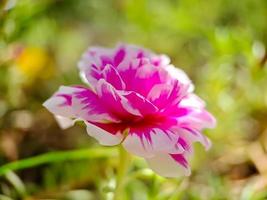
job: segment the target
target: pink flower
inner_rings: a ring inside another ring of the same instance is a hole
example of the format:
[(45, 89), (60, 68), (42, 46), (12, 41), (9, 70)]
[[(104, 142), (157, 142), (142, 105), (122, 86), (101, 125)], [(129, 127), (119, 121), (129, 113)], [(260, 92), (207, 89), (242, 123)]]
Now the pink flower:
[(83, 120), (87, 126), (88, 134), (98, 140), (100, 144), (110, 146), (120, 144), (129, 152), (138, 156), (144, 157), (151, 168), (157, 173), (166, 177), (173, 177), (190, 174), (190, 167), (188, 161), (188, 157), (192, 152), (192, 144), (196, 141), (201, 143), (208, 149), (210, 146), (210, 141), (200, 132), (205, 128), (211, 128), (215, 126), (216, 122), (213, 116), (205, 110), (205, 103), (193, 93), (193, 85), (185, 73), (181, 70), (171, 65), (168, 57), (164, 55), (157, 55), (149, 51), (139, 47), (130, 45), (119, 45), (114, 49), (109, 49), (97, 47), (90, 48), (83, 56), (79, 64), (80, 73), (82, 78), (88, 86), (61, 86), (57, 92), (49, 99), (43, 105), (55, 115), (67, 118)]

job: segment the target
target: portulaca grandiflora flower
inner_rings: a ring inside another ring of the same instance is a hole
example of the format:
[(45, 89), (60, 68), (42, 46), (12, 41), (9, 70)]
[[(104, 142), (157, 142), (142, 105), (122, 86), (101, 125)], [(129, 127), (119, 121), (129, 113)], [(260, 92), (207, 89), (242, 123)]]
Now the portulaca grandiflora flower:
[(199, 142), (204, 145), (207, 150), (210, 146), (210, 142), (208, 138), (200, 132), (205, 128), (211, 128), (215, 126), (215, 119), (205, 108), (205, 102), (193, 93), (194, 87), (191, 81), (183, 71), (170, 64), (170, 59), (165, 55), (157, 55), (147, 50), (137, 46), (120, 44), (115, 49), (110, 49), (98, 47), (92, 47), (86, 51), (78, 65), (80, 71), (81, 77), (85, 82), (85, 86), (61, 86), (57, 92), (43, 104), (45, 107), (56, 116), (62, 118), (67, 118), (71, 120), (83, 120), (87, 127), (88, 134), (98, 140), (100, 144), (108, 146), (121, 145), (129, 152), (133, 154), (144, 158), (147, 162), (151, 169), (160, 175), (167, 177), (175, 177), (183, 175), (190, 176), (190, 167), (188, 162), (188, 158), (192, 153), (192, 146), (194, 142)]

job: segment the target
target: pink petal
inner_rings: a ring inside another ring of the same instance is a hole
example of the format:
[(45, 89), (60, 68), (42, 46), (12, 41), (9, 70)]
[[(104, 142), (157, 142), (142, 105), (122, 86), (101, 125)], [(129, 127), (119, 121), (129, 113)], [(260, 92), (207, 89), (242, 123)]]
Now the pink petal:
[(93, 88), (97, 81), (98, 80), (102, 77), (101, 72), (105, 66), (108, 62), (105, 59), (105, 57), (110, 57), (112, 54), (112, 50), (110, 49), (99, 47), (91, 47), (83, 54), (81, 59), (78, 64), (78, 67), (80, 71), (80, 75), (83, 81), (88, 84)]
[(164, 55), (159, 55), (157, 56), (152, 56), (151, 60), (154, 65), (157, 66), (165, 66), (169, 65), (170, 61), (170, 58), (168, 56)]
[(171, 76), (172, 77), (182, 83), (186, 85), (189, 85), (189, 91), (192, 92), (193, 92), (194, 88), (194, 86), (189, 78), (184, 71), (172, 65), (167, 65), (165, 69), (168, 71)]
[(110, 64), (106, 64), (103, 68), (99, 69), (93, 64), (91, 67), (89, 67), (80, 74), (83, 80), (84, 78), (88, 84), (94, 89), (100, 79), (104, 79), (115, 87), (115, 88), (120, 90), (125, 89), (125, 84), (117, 70)]
[(142, 96), (139, 94), (135, 92), (120, 92), (128, 101), (130, 105), (138, 110), (142, 115), (142, 116), (150, 114), (153, 114), (157, 112), (158, 111), (157, 107), (156, 107), (150, 102)]
[(119, 44), (116, 49), (117, 53), (115, 55), (122, 49), (126, 52), (123, 60), (118, 67), (119, 68), (129, 65), (132, 61), (133, 60), (137, 58), (137, 59), (141, 59), (145, 58), (149, 59), (150, 63), (151, 63), (156, 66), (168, 65), (170, 62), (170, 60), (168, 56), (164, 55), (157, 55), (150, 51), (141, 47), (133, 45), (129, 45)]
[[(180, 136), (177, 142), (184, 150), (185, 151), (189, 153), (193, 153), (193, 147), (192, 140), (191, 142), (188, 138), (181, 135)], [(171, 153), (173, 152), (168, 152)]]
[(180, 107), (188, 107), (195, 108), (204, 109), (206, 105), (204, 101), (199, 97), (196, 95), (192, 93), (187, 94), (184, 98), (183, 98), (179, 104)]
[(188, 114), (183, 116), (179, 119), (179, 123), (183, 123), (195, 129), (200, 130), (204, 129), (205, 128), (214, 128), (216, 125), (216, 120), (213, 115), (206, 111), (205, 106), (205, 102), (195, 94), (189, 94), (184, 98), (183, 98), (179, 105), (179, 109), (184, 108), (188, 110)]
[(125, 50), (125, 54), (122, 61), (121, 61), (119, 65), (116, 65), (118, 70), (120, 71), (124, 71), (128, 69), (132, 65), (137, 67), (141, 65), (136, 65), (132, 62), (134, 62), (141, 59), (141, 60), (144, 58), (148, 58), (148, 59), (152, 56), (154, 56), (154, 54), (147, 50), (143, 48), (133, 45), (129, 45), (119, 44), (116, 49), (117, 53), (115, 55), (115, 56), (118, 55), (118, 52), (120, 52), (122, 48), (123, 49)]
[(118, 71), (123, 81), (127, 83), (126, 86), (125, 90), (129, 91), (133, 91), (132, 87), (136, 84), (136, 80), (134, 78), (136, 75), (137, 69), (146, 62), (148, 61), (141, 58), (139, 59), (133, 59), (127, 60), (127, 57), (117, 68)]
[(114, 62), (113, 60), (115, 66), (117, 66), (122, 62), (125, 57), (126, 53), (126, 51), (124, 47), (120, 47), (115, 54), (114, 58)]
[(186, 125), (198, 130), (201, 130), (205, 128), (214, 128), (216, 125), (216, 120), (213, 115), (212, 115), (208, 112), (205, 110), (198, 110), (200, 109), (192, 110), (192, 108), (190, 113), (179, 118), (179, 123), (186, 124)]
[(124, 82), (118, 72), (112, 65), (108, 64), (109, 65), (106, 65), (102, 72), (102, 78), (103, 78), (115, 88), (119, 90), (125, 89), (125, 87), (126, 87)]
[(100, 79), (96, 87), (96, 91), (101, 101), (105, 106), (109, 112), (114, 114), (122, 119), (128, 119), (128, 120), (132, 117), (141, 116), (141, 114), (138, 109), (132, 106), (127, 99), (120, 94), (114, 87), (103, 79)]
[[(104, 48), (95, 46), (90, 48), (84, 53), (80, 62), (78, 66), (80, 69), (81, 70), (85, 70), (93, 65), (97, 66), (100, 70), (100, 67), (110, 62), (113, 52), (113, 50), (108, 48)], [(107, 60), (108, 58), (109, 62)]]
[(49, 111), (56, 115), (69, 118), (79, 118), (90, 121), (97, 122), (118, 121), (118, 119), (107, 112), (108, 111), (104, 108), (96, 94), (90, 90), (86, 88), (80, 87), (71, 87), (61, 86), (57, 92), (49, 99), (43, 104)]
[(44, 106), (51, 112), (56, 115), (73, 118), (74, 117), (76, 117), (76, 112), (72, 105), (72, 97), (75, 92), (79, 92), (84, 90), (81, 88), (71, 87), (61, 86), (59, 89), (53, 96), (43, 103)]
[(146, 160), (150, 168), (153, 170), (158, 174), (162, 176), (167, 177), (173, 178), (183, 176), (189, 176), (191, 173), (191, 171), (188, 165), (186, 156), (182, 154), (158, 154), (155, 156), (150, 158), (146, 158)]
[(167, 78), (167, 72), (150, 64), (145, 64), (147, 65), (143, 65), (136, 70), (136, 72), (135, 77), (133, 77), (135, 81), (134, 84), (130, 85), (127, 85), (127, 89), (131, 91), (134, 91), (140, 94), (145, 97), (147, 97), (147, 96), (154, 85), (159, 84), (166, 82)]
[(130, 132), (126, 138), (123, 143), (124, 148), (131, 153), (135, 154), (135, 155), (148, 158), (153, 156), (158, 153), (180, 153), (184, 151), (183, 147), (178, 143), (179, 135), (174, 133), (167, 130), (162, 130), (158, 128), (153, 128), (153, 129), (142, 132), (138, 132), (138, 130), (130, 130)]
[(183, 98), (188, 94), (188, 85), (181, 84), (181, 83), (177, 81), (173, 81), (171, 84), (161, 83), (163, 84), (158, 84), (154, 85), (148, 94), (147, 98), (155, 105), (160, 109), (163, 109), (165, 113), (171, 114), (173, 109), (173, 107), (178, 107), (178, 105)]
[(111, 146), (119, 144), (122, 140), (123, 139), (123, 135), (118, 131), (114, 134), (112, 134), (101, 128), (92, 124), (87, 122), (86, 124), (87, 128), (87, 133), (91, 136), (95, 138), (100, 144), (107, 146)]
[(179, 164), (183, 166), (184, 168), (188, 168), (189, 166), (189, 164), (187, 160), (183, 154), (169, 154), (172, 158), (173, 159)]
[(182, 138), (186, 141), (189, 145), (195, 142), (200, 142), (205, 148), (207, 150), (211, 147), (211, 143), (209, 139), (199, 131), (195, 129), (194, 129), (189, 126), (184, 125), (183, 127), (181, 124), (181, 127), (177, 127), (175, 131), (175, 128), (174, 128), (171, 130), (177, 132), (180, 136)]

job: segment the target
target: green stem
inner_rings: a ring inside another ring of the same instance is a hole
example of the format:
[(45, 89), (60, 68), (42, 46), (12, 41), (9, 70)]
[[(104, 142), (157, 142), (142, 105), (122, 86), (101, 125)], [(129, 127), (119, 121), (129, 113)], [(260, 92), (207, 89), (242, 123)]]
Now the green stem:
[(100, 148), (94, 148), (90, 149), (86, 149), (67, 151), (55, 152), (51, 152), (40, 155), (33, 157), (20, 160), (6, 164), (0, 167), (0, 176), (4, 175), (5, 174), (10, 171), (20, 170), (23, 169), (47, 163), (59, 162), (67, 160), (73, 160), (90, 159), (101, 158), (112, 157), (117, 155), (115, 150), (114, 149)]
[(114, 194), (114, 200), (122, 200), (124, 195), (123, 195), (125, 180), (125, 176), (127, 175), (128, 167), (130, 163), (131, 159), (130, 155), (128, 154), (122, 146), (119, 146), (119, 163), (117, 171), (116, 184), (116, 188)]

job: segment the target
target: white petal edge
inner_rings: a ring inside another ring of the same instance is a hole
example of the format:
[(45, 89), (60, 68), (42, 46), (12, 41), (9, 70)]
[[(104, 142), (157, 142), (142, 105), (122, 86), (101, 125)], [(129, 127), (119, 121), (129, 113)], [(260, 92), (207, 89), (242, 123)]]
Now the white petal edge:
[(64, 117), (57, 115), (54, 116), (58, 124), (61, 129), (65, 129), (69, 128), (73, 126), (75, 122), (76, 121), (69, 118)]
[(87, 122), (85, 122), (85, 123), (87, 127), (87, 133), (98, 141), (101, 145), (108, 146), (112, 146), (120, 144), (123, 138), (122, 134), (120, 133), (118, 133), (114, 135), (92, 124)]
[[(141, 137), (134, 133), (130, 133), (125, 139), (122, 144), (127, 151), (135, 155), (142, 157), (149, 158), (155, 156), (155, 154), (160, 153), (181, 153), (185, 150), (181, 147), (181, 145), (177, 143), (179, 136), (178, 134), (175, 134), (169, 131), (168, 130), (168, 135), (161, 130), (162, 129), (154, 128), (156, 129), (151, 129), (150, 134), (152, 144), (146, 137), (139, 138)], [(154, 132), (151, 131), (153, 130)]]
[(163, 177), (174, 178), (185, 176), (190, 176), (191, 172), (191, 170), (190, 168), (186, 168), (181, 165), (178, 163), (173, 159), (171, 157), (169, 154), (159, 154), (151, 158), (146, 158), (146, 160), (150, 168), (155, 172)]
[(166, 68), (166, 69), (172, 77), (176, 79), (180, 82), (186, 85), (189, 85), (189, 89), (188, 90), (189, 92), (193, 92), (194, 90), (194, 86), (191, 81), (187, 75), (182, 69), (178, 68), (173, 65), (168, 65)]
[(50, 112), (56, 115), (65, 116), (63, 117), (68, 117), (73, 118), (71, 117), (76, 117), (75, 112), (73, 109), (73, 107), (68, 105), (64, 106), (59, 106), (66, 102), (66, 98), (65, 100), (64, 97), (58, 96), (56, 94), (62, 94), (72, 95), (73, 92), (81, 90), (80, 88), (69, 87), (65, 86), (60, 86), (59, 88), (55, 95), (54, 95), (48, 99), (43, 103), (43, 106), (47, 108)]

